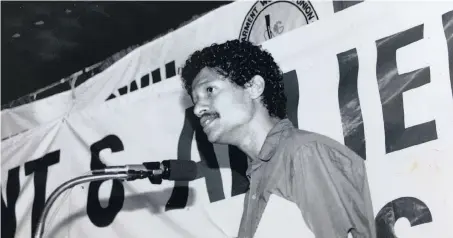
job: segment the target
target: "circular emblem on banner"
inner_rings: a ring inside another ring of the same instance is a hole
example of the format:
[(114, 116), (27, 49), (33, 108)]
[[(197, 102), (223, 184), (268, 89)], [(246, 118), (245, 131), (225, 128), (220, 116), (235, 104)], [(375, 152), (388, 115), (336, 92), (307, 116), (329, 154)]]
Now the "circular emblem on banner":
[(244, 19), (239, 36), (239, 40), (245, 41), (246, 40), (256, 44), (260, 44), (263, 42), (302, 26), (318, 20), (317, 14), (311, 3), (308, 1), (257, 1), (251, 8)]

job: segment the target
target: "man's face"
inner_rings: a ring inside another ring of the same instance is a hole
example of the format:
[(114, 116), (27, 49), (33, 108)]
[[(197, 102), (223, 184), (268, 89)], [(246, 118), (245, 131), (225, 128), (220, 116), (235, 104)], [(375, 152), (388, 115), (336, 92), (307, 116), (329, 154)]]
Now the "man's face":
[(242, 130), (240, 129), (252, 119), (254, 107), (252, 100), (247, 92), (247, 90), (233, 83), (212, 69), (208, 68), (204, 68), (196, 77), (192, 84), (192, 98), (195, 105), (194, 110), (195, 115), (200, 118), (200, 123), (209, 141), (213, 143), (230, 144), (235, 144), (240, 138)]

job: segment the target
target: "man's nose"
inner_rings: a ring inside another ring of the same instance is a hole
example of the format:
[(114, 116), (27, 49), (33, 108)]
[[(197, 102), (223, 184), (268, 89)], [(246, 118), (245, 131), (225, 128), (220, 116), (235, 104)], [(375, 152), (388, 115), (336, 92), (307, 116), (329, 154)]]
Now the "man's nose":
[(194, 109), (194, 114), (198, 117), (200, 117), (205, 113), (209, 111), (209, 104), (204, 100), (200, 100), (195, 104)]

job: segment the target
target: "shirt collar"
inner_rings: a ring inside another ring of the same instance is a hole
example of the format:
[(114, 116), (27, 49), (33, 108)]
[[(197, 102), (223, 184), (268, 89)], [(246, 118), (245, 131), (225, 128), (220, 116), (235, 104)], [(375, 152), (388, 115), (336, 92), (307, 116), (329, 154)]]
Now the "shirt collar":
[(288, 129), (293, 127), (293, 125), (289, 119), (282, 119), (275, 125), (267, 135), (263, 145), (259, 153), (257, 160), (252, 160), (248, 157), (248, 168), (246, 172), (247, 177), (250, 178), (251, 174), (259, 168), (263, 164), (270, 161), (274, 154), (281, 138), (282, 132)]

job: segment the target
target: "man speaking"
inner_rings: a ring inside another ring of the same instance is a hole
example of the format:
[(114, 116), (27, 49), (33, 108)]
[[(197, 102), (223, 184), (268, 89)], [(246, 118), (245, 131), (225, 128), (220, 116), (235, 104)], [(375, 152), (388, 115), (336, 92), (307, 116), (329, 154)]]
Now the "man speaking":
[(200, 118), (200, 123), (210, 142), (236, 146), (248, 156), (248, 168), (246, 174), (250, 181), (250, 187), (245, 197), (243, 214), (239, 231), (239, 237), (253, 238), (271, 193), (297, 204), (307, 226), (317, 238), (347, 238), (348, 234), (355, 238), (376, 238), (372, 205), (365, 167), (363, 159), (342, 144), (328, 137), (312, 132), (296, 129), (287, 117), (282, 72), (269, 53), (247, 41), (232, 40), (221, 44), (214, 44), (192, 54), (186, 62), (182, 70), (182, 78), (185, 88), (193, 100), (195, 115)]

